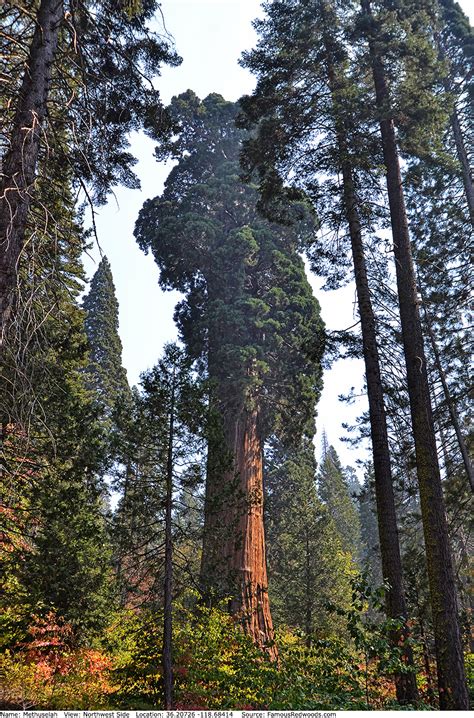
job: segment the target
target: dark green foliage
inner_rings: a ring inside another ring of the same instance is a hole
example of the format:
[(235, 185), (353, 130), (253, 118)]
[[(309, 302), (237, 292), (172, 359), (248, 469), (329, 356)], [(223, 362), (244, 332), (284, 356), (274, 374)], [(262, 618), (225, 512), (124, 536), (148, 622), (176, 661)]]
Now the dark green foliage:
[(468, 18), (458, 3), (453, 0), (438, 0), (439, 32), (437, 39), (441, 55), (447, 62), (448, 70), (448, 88), (454, 100), (455, 110), (458, 115), (466, 152), (472, 165), (473, 130), (474, 94), (473, 71), (474, 67), (474, 30)]
[[(162, 32), (151, 29), (160, 8), (156, 0), (142, 0), (135, 2), (82, 0), (75, 2), (64, 0), (63, 15), (58, 50), (55, 57), (47, 104), (49, 112), (42, 153), (47, 153), (53, 141), (64, 164), (70, 168), (77, 183), (86, 183), (97, 201), (104, 202), (112, 186), (120, 183), (128, 187), (139, 187), (139, 182), (132, 169), (136, 159), (128, 150), (130, 133), (143, 127), (155, 135), (164, 131), (167, 125), (159, 93), (148, 79), (158, 74), (162, 64), (178, 65), (181, 61), (174, 51), (172, 39)], [(17, 54), (13, 57), (7, 71), (8, 81), (0, 97), (5, 106), (4, 129), (0, 142), (7, 145), (17, 103), (11, 101), (18, 93), (39, 5), (31, 0), (3, 4), (0, 16), (6, 31), (1, 39), (5, 56), (9, 60), (14, 46)]]
[(112, 607), (112, 575), (110, 569), (111, 550), (103, 516), (104, 508), (103, 500), (97, 488), (83, 476), (74, 476), (75, 472), (59, 467), (60, 475), (47, 474), (42, 477), (41, 485), (31, 501), (39, 524), (32, 553), (27, 554), (21, 573), (22, 580), (29, 587), (28, 602), (32, 614), (40, 615), (52, 610), (73, 626), (75, 639), (82, 642), (96, 636), (103, 628)]
[[(367, 87), (359, 73), (352, 72), (344, 39), (344, 23), (353, 23), (352, 6), (345, 3), (324, 3), (314, 0), (303, 2), (293, 0), (289, 2), (269, 2), (264, 4), (265, 18), (254, 22), (259, 38), (257, 49), (243, 54), (242, 64), (257, 76), (257, 85), (253, 95), (241, 98), (242, 113), (238, 122), (254, 131), (244, 143), (242, 163), (247, 178), (258, 177), (261, 205), (270, 217), (282, 219), (279, 197), (303, 191), (316, 209), (322, 232), (306, 250), (315, 272), (327, 278), (326, 287), (333, 289), (347, 282), (351, 275), (350, 241), (347, 235), (343, 193), (340, 177), (342, 157), (338, 148), (337, 133), (337, 118), (344, 123), (347, 152), (354, 171), (354, 180), (364, 232), (371, 239), (374, 222), (379, 213), (375, 203), (378, 192), (380, 150), (370, 130)], [(342, 77), (336, 76), (337, 106), (333, 101), (328, 85), (327, 54), (334, 66), (340, 70)], [(330, 45), (326, 50), (326, 35), (330, 27)]]
[[(168, 467), (168, 453), (171, 447), (173, 455), (173, 540), (175, 548), (175, 568), (174, 593), (179, 594), (187, 582), (196, 580), (195, 552), (199, 550), (199, 518), (202, 510), (199, 494), (202, 482), (204, 407), (204, 388), (192, 369), (192, 363), (176, 345), (166, 345), (163, 356), (154, 368), (142, 374), (140, 387), (133, 390), (133, 402), (121, 410), (118, 417), (118, 427), (114, 440), (114, 451), (117, 463), (114, 472), (114, 486), (121, 494), (114, 516), (115, 562), (118, 578), (121, 601), (133, 606), (161, 607), (163, 600), (164, 543), (166, 482)], [(169, 427), (172, 381), (175, 381), (174, 426), (171, 446)]]
[[(103, 456), (102, 436), (95, 407), (82, 381), (82, 375), (68, 367), (67, 373), (62, 370), (61, 388), (56, 397), (49, 396), (45, 404), (48, 432), (32, 441), (29, 451), (37, 470), (35, 480), (28, 494), (31, 513), (36, 529), (32, 535), (33, 551), (27, 554), (21, 573), (24, 584), (30, 587), (29, 598), (32, 613), (41, 613), (53, 607), (63, 619), (71, 622), (79, 639), (101, 630), (110, 608), (111, 575), (109, 571), (110, 551), (104, 518), (105, 508), (103, 487), (97, 477), (102, 468)], [(51, 444), (49, 432), (56, 438)]]
[(101, 261), (92, 279), (89, 292), (83, 301), (83, 307), (85, 311), (85, 327), (89, 345), (89, 364), (87, 374), (87, 380), (91, 389), (102, 405), (105, 417), (110, 421), (114, 413), (122, 406), (126, 407), (131, 401), (130, 391), (125, 370), (122, 365), (122, 345), (118, 331), (119, 327), (118, 305), (110, 265), (105, 256)]
[[(16, 333), (16, 315), (28, 301), (18, 290), (17, 274), (20, 257), (29, 239), (28, 226), (53, 237), (60, 219), (53, 210), (62, 200), (62, 185), (52, 185), (49, 190), (56, 198), (48, 205), (42, 204), (34, 190), (40, 169), (52, 161), (61, 168), (75, 192), (91, 205), (93, 201), (104, 202), (113, 185), (120, 183), (128, 187), (139, 187), (139, 182), (132, 170), (136, 160), (128, 151), (129, 132), (146, 127), (154, 136), (169, 131), (169, 123), (163, 120), (162, 105), (151, 79), (158, 71), (160, 63), (179, 64), (169, 40), (151, 30), (149, 23), (159, 4), (154, 0), (135, 3), (54, 0), (26, 1), (17, 3), (2, 3), (0, 10), (5, 79), (0, 97), (4, 117), (0, 141), (2, 160), (0, 199), (0, 341), (16, 345), (19, 339)], [(17, 351), (25, 351), (22, 344)]]
[(273, 429), (288, 434), (298, 432), (311, 415), (320, 384), (319, 362), (323, 346), (319, 309), (305, 276), (303, 263), (297, 252), (305, 240), (304, 225), (283, 229), (260, 218), (255, 209), (256, 191), (239, 181), (238, 155), (243, 132), (234, 128), (236, 106), (213, 94), (201, 102), (190, 90), (172, 101), (169, 111), (182, 128), (173, 145), (159, 145), (158, 156), (180, 156), (180, 160), (170, 173), (163, 196), (146, 202), (140, 214), (135, 232), (139, 245), (146, 251), (151, 250), (161, 270), (160, 281), (163, 288), (175, 288), (185, 293), (185, 298), (177, 308), (176, 318), (190, 356), (201, 359), (208, 358), (210, 377), (222, 385), (229, 400), (238, 404), (255, 390), (260, 397), (263, 431), (267, 434)]
[(454, 0), (438, 0), (439, 7), (441, 16), (444, 21), (441, 31), (448, 47), (453, 60), (457, 58), (461, 66), (472, 68), (472, 64), (474, 56), (474, 42), (473, 29), (470, 24), (468, 16), (464, 13), (459, 3)]
[(360, 553), (360, 526), (358, 512), (351, 498), (348, 484), (338, 456), (334, 448), (328, 445), (327, 438), (324, 436), (324, 444), (323, 453), (317, 476), (318, 493), (334, 523), (344, 549), (351, 554), (354, 560), (358, 560)]
[(418, 282), (422, 312), (427, 339), (426, 343), (436, 423), (444, 449), (444, 464), (447, 475), (454, 473), (462, 463), (459, 441), (454, 430), (452, 414), (456, 414), (463, 440), (469, 442), (469, 366), (472, 349), (472, 340), (469, 328), (470, 316), (470, 282), (471, 269), (469, 260), (473, 247), (473, 236), (468, 213), (463, 197), (462, 184), (455, 166), (455, 159), (452, 146), (449, 158), (435, 165), (421, 161), (412, 163), (407, 176), (407, 201), (418, 272)]
[[(86, 385), (84, 372), (87, 362), (87, 344), (84, 326), (84, 314), (78, 304), (78, 297), (83, 285), (83, 273), (80, 258), (83, 240), (81, 227), (66, 185), (63, 189), (64, 200), (61, 206), (54, 205), (54, 191), (46, 181), (37, 188), (45, 202), (50, 202), (61, 222), (61, 232), (54, 238), (55, 252), (51, 251), (52, 237), (34, 233), (20, 269), (20, 282), (33, 286), (31, 311), (18, 315), (18, 331), (29, 338), (29, 352), (10, 359), (8, 351), (3, 353), (3, 379), (12, 390), (12, 395), (5, 394), (5, 408), (11, 421), (4, 425), (5, 434), (3, 446), (4, 474), (4, 507), (13, 518), (13, 537), (17, 532), (13, 568), (16, 579), (28, 591), (23, 593), (27, 615), (44, 614), (53, 609), (73, 626), (76, 640), (84, 640), (102, 628), (110, 610), (110, 551), (105, 526), (105, 505), (103, 485), (99, 479), (105, 462), (103, 431), (99, 419), (99, 407)], [(34, 273), (28, 273), (31, 252), (33, 257), (40, 246), (43, 260)], [(45, 311), (47, 319), (31, 333), (30, 321), (37, 311)], [(21, 360), (22, 373), (17, 372)]]
[[(172, 40), (165, 32), (152, 29), (160, 10), (156, 0), (141, 0), (137, 3), (108, 0), (99, 4), (85, 0), (72, 10), (74, 28), (80, 39), (82, 64), (78, 79), (82, 86), (75, 103), (71, 107), (72, 120), (76, 122), (76, 134), (79, 138), (78, 146), (73, 145), (72, 162), (76, 175), (91, 183), (98, 201), (104, 201), (111, 186), (120, 183), (128, 187), (139, 187), (139, 182), (132, 170), (135, 160), (128, 150), (128, 133), (144, 128), (154, 136), (161, 134), (167, 127), (159, 92), (148, 79), (157, 76), (162, 64), (177, 65), (182, 61), (174, 51)], [(86, 132), (85, 119), (90, 113), (95, 120)]]
[(362, 568), (370, 576), (371, 580), (374, 585), (381, 585), (382, 581), (380, 548), (377, 524), (377, 513), (375, 495), (373, 481), (373, 468), (369, 465), (366, 470), (364, 481), (357, 499), (360, 527), (361, 550), (360, 559)]
[[(442, 148), (443, 130), (448, 123), (451, 104), (449, 95), (440, 86), (447, 73), (446, 65), (440, 57), (433, 35), (442, 26), (436, 16), (437, 0), (425, 0), (415, 3), (410, 0), (403, 0), (394, 7), (383, 0), (372, 4), (372, 25), (370, 31), (375, 39), (378, 52), (382, 53), (384, 67), (391, 90), (390, 111), (395, 123), (401, 155), (429, 156)], [(362, 24), (367, 19), (362, 12), (360, 16)], [(362, 31), (362, 36), (367, 38), (369, 33)]]
[[(9, 281), (17, 292), (14, 333), (2, 357), (2, 420), (9, 428), (3, 450), (6, 457), (6, 509), (14, 516), (28, 516), (29, 522), (15, 520), (24, 532), (19, 542), (20, 556), (15, 566), (24, 583), (33, 587), (28, 595), (30, 611), (45, 611), (52, 606), (73, 623), (78, 639), (99, 629), (109, 608), (108, 549), (105, 537), (102, 490), (98, 477), (104, 467), (104, 438), (98, 422), (99, 410), (84, 381), (86, 341), (83, 313), (76, 304), (83, 272), (78, 258), (87, 242), (75, 219), (73, 195), (69, 186), (89, 186), (97, 200), (102, 201), (113, 183), (138, 186), (131, 169), (135, 159), (127, 152), (127, 133), (144, 125), (151, 127), (160, 109), (158, 94), (144, 79), (157, 71), (157, 63), (178, 61), (168, 43), (147, 28), (157, 3), (146, 0), (128, 14), (120, 3), (55, 3), (60, 8), (59, 49), (47, 69), (52, 79), (46, 78), (46, 93), (29, 86), (27, 57), (37, 24), (37, 9), (51, 7), (46, 3), (21, 2), (2, 6), (2, 43), (6, 42), (7, 92), (1, 96), (5, 116), (1, 136), (2, 148), (23, 147), (19, 167), (11, 157), (9, 166), (17, 179), (27, 166), (25, 182), (33, 182), (40, 166), (42, 173), (33, 193), (28, 188), (18, 214), (20, 223), (11, 237), (14, 266), (19, 256), (19, 283), (14, 271)], [(31, 119), (30, 94), (39, 104), (34, 106), (38, 137), (22, 144), (21, 137)]]
[(114, 560), (116, 568), (118, 589), (121, 605), (130, 602), (138, 604), (160, 602), (162, 591), (160, 581), (162, 577), (163, 542), (164, 470), (165, 457), (163, 446), (163, 435), (166, 430), (165, 415), (160, 411), (157, 423), (150, 412), (146, 413), (144, 395), (134, 386), (131, 403), (118, 413), (118, 426), (113, 439), (113, 452), (115, 459), (113, 474), (113, 486), (120, 496), (114, 513), (113, 526)]
[(435, 418), (444, 456), (444, 468), (448, 476), (456, 472), (462, 463), (472, 487), (474, 480), (468, 457), (469, 429), (469, 410), (466, 403), (470, 383), (466, 373), (472, 346), (469, 330), (471, 269), (468, 258), (472, 253), (474, 210), (474, 192), (471, 168), (472, 163), (473, 91), (472, 71), (474, 36), (468, 20), (457, 3), (447, 0), (436, 4), (436, 22), (432, 26), (433, 42), (445, 64), (446, 71), (438, 76), (438, 93), (449, 92), (451, 116), (438, 133), (442, 146), (434, 157), (411, 157), (406, 176), (406, 193), (411, 233), (414, 246), (427, 347)]
[(266, 494), (265, 508), (270, 599), (274, 618), (277, 626), (289, 626), (302, 632), (308, 645), (320, 638), (336, 635), (341, 628), (329, 611), (329, 605), (345, 606), (349, 588), (349, 580), (353, 567), (350, 551), (344, 549), (333, 519), (327, 507), (323, 506), (317, 494), (314, 449), (312, 441), (307, 437), (300, 446), (290, 450), (286, 449), (275, 439), (266, 452), (265, 484)]

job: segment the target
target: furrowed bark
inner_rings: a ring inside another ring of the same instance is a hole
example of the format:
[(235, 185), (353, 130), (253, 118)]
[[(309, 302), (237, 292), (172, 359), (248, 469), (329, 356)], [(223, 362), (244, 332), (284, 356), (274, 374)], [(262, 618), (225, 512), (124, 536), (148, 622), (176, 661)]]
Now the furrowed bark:
[[(328, 81), (335, 113), (336, 136), (343, 179), (343, 196), (344, 208), (350, 236), (355, 280), (363, 342), (363, 350), (367, 387), (374, 470), (377, 517), (383, 577), (390, 585), (386, 597), (386, 609), (388, 617), (401, 620), (405, 623), (402, 631), (394, 631), (391, 638), (395, 646), (405, 641), (403, 660), (413, 668), (413, 654), (406, 640), (409, 634), (407, 623), (408, 616), (403, 584), (403, 575), (394, 496), (387, 425), (376, 331), (376, 320), (372, 305), (365, 256), (353, 171), (347, 144), (345, 121), (337, 112), (339, 83), (334, 65), (331, 60), (332, 55), (331, 40), (326, 31), (324, 35)], [(395, 674), (397, 700), (403, 704), (415, 701), (418, 694), (414, 672)]]
[[(258, 647), (262, 649), (273, 661), (278, 658), (269, 603), (265, 545), (263, 506), (263, 440), (260, 434), (258, 408), (251, 408), (243, 404), (220, 412), (221, 424), (217, 423), (217, 428), (209, 446), (205, 507), (205, 520), (201, 580), (204, 596), (212, 598), (213, 591), (217, 598), (229, 598), (229, 610)], [(227, 402), (221, 401), (219, 406), (225, 406)]]
[(236, 530), (224, 549), (229, 561), (230, 574), (234, 577), (236, 594), (231, 603), (231, 612), (241, 621), (245, 631), (252, 636), (254, 642), (274, 660), (277, 656), (268, 592), (263, 511), (263, 442), (259, 429), (258, 412), (256, 408), (244, 408), (236, 421), (234, 442), (235, 471), (238, 481), (239, 492), (242, 498), (241, 505), (237, 504), (231, 520)]
[[(393, 238), (401, 324), (416, 457), (416, 463), (428, 570), (437, 662), (440, 708), (444, 710), (468, 710), (469, 704), (464, 672), (463, 655), (459, 626), (455, 579), (449, 541), (437, 450), (416, 284), (394, 124), (390, 114), (390, 99), (383, 64), (373, 38), (368, 39), (382, 141)], [(362, 9), (368, 20), (372, 19), (370, 0), (362, 0)]]
[(38, 11), (37, 22), (23, 79), (13, 125), (10, 144), (3, 163), (3, 175), (0, 188), (0, 347), (4, 341), (6, 332), (12, 317), (16, 296), (18, 264), (25, 241), (27, 219), (35, 182), (41, 137), (47, 112), (47, 102), (54, 58), (58, 42), (59, 31), (64, 12), (62, 0), (42, 0)]

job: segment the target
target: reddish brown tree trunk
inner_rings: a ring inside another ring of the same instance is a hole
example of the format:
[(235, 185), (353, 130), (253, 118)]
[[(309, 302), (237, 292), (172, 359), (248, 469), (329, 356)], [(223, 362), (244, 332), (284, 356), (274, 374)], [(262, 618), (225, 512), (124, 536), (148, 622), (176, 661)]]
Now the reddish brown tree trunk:
[(263, 512), (263, 443), (259, 431), (258, 410), (244, 408), (236, 422), (234, 443), (235, 473), (237, 480), (237, 490), (242, 500), (236, 502), (229, 516), (235, 529), (224, 549), (224, 556), (228, 558), (230, 575), (234, 577), (236, 592), (231, 604), (231, 612), (241, 620), (245, 630), (259, 647), (265, 650), (272, 659), (277, 658), (268, 593)]
[(21, 87), (8, 150), (3, 162), (3, 176), (0, 188), (0, 347), (3, 341), (13, 310), (17, 280), (18, 264), (25, 240), (27, 218), (35, 182), (40, 146), (40, 139), (43, 131), (54, 58), (57, 46), (60, 26), (63, 16), (63, 0), (42, 0), (38, 11), (36, 26), (31, 45), (30, 52)]
[(263, 510), (263, 441), (260, 434), (257, 408), (248, 408), (244, 406), (231, 413), (226, 412), (222, 426), (211, 441), (209, 451), (205, 509), (205, 522), (201, 576), (205, 594), (229, 598), (229, 609), (255, 643), (275, 661), (277, 657), (268, 593)]

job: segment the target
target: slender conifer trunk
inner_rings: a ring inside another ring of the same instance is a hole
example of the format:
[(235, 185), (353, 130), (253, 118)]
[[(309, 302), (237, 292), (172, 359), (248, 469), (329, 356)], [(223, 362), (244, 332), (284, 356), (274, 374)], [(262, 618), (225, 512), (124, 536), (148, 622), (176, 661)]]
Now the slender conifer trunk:
[(433, 353), (436, 367), (442, 386), (452, 425), (454, 429), (468, 480), (472, 491), (474, 492), (474, 471), (471, 462), (467, 445), (462, 432), (458, 414), (447, 382), (447, 378), (443, 368), (442, 361), (427, 309), (423, 303), (425, 323)]
[[(375, 318), (370, 297), (363, 246), (360, 231), (360, 223), (354, 203), (355, 197), (351, 196), (351, 183), (345, 185), (346, 213), (349, 222), (356, 287), (363, 340), (363, 349), (367, 387), (373, 456), (378, 528), (383, 578), (388, 582), (390, 587), (386, 595), (387, 615), (391, 618), (400, 618), (406, 623), (401, 631), (395, 631), (392, 636), (395, 646), (409, 637), (408, 616), (404, 592), (403, 577), (391, 467), (386, 416), (383, 393), (376, 333)], [(397, 699), (401, 704), (416, 701), (417, 693), (415, 673), (399, 673), (395, 676), (396, 682)], [(405, 641), (404, 659), (408, 665), (413, 666), (413, 656), (410, 646)]]
[(305, 568), (306, 590), (305, 624), (306, 642), (307, 647), (310, 648), (313, 641), (313, 584), (313, 572), (311, 566), (311, 554), (309, 537), (307, 527), (305, 530)]
[[(119, 539), (118, 546), (117, 577), (117, 581), (120, 593), (120, 604), (122, 608), (126, 606), (127, 600), (127, 590), (124, 566), (124, 557), (125, 549), (123, 545), (123, 538), (121, 533)], [(123, 510), (126, 517), (126, 515), (130, 488), (130, 484), (132, 477), (131, 463), (129, 459), (127, 459), (125, 474), (125, 478), (122, 502), (123, 502)]]
[(28, 212), (34, 190), (41, 135), (43, 131), (54, 57), (57, 47), (60, 26), (63, 16), (63, 0), (42, 0), (39, 7), (27, 65), (25, 69), (8, 150), (3, 162), (3, 176), (0, 186), (0, 347), (3, 341), (14, 308), (19, 258), (24, 245)]
[[(465, 195), (471, 223), (474, 228), (474, 182), (471, 167), (464, 140), (463, 133), (456, 105), (455, 103), (450, 119), (451, 128), (455, 142), (456, 152), (460, 165)], [(441, 60), (446, 61), (447, 58), (446, 49), (439, 33), (435, 33), (435, 37), (438, 48), (439, 55)], [(445, 79), (444, 86), (447, 93), (452, 91), (454, 83), (453, 77)]]
[[(380, 116), (380, 127), (386, 174), (394, 248), (399, 304), (415, 450), (431, 599), (438, 672), (438, 684), (441, 709), (468, 710), (468, 697), (464, 673), (463, 656), (459, 626), (455, 579), (449, 541), (437, 450), (416, 284), (394, 124), (390, 116), (390, 98), (383, 65), (373, 38), (369, 36), (369, 45), (377, 106)], [(362, 0), (362, 9), (368, 19), (372, 20), (370, 0)]]
[(173, 679), (172, 656), (172, 597), (173, 563), (172, 524), (173, 462), (174, 464), (173, 451), (174, 433), (176, 377), (176, 370), (174, 370), (172, 380), (169, 420), (167, 466), (166, 481), (165, 516), (165, 561), (164, 584), (164, 616), (162, 661), (164, 684), (164, 704), (165, 710), (173, 710)]
[[(372, 305), (353, 172), (346, 135), (346, 123), (339, 110), (339, 92), (343, 89), (332, 60), (333, 52), (333, 43), (327, 30), (329, 26), (326, 3), (323, 8), (325, 26), (324, 35), (328, 80), (335, 116), (336, 136), (343, 180), (343, 203), (350, 234), (355, 280), (362, 334), (373, 455), (377, 517), (383, 576), (390, 586), (386, 596), (387, 617), (404, 620), (405, 625), (402, 631), (394, 631), (392, 639), (397, 646), (408, 637), (407, 612), (403, 583), (403, 577), (390, 458), (390, 453), (376, 330), (376, 320)], [(397, 699), (400, 703), (413, 702), (417, 697), (415, 673), (399, 673), (395, 676)], [(413, 667), (413, 656), (409, 644), (405, 642), (404, 661)]]
[(469, 160), (457, 111), (455, 108), (451, 116), (451, 125), (455, 142), (458, 158), (460, 163), (466, 200), (472, 226), (474, 227), (474, 185), (472, 173)]

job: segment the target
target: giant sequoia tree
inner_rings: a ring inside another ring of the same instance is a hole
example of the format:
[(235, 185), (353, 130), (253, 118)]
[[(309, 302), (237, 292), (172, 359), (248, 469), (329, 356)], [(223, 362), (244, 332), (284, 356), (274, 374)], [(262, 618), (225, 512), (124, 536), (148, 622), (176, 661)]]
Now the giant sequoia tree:
[(202, 577), (204, 591), (231, 597), (230, 610), (241, 618), (247, 631), (274, 656), (272, 624), (268, 600), (263, 521), (263, 445), (266, 436), (275, 431), (285, 440), (298, 436), (313, 412), (320, 385), (320, 359), (323, 347), (323, 334), (318, 305), (310, 290), (298, 251), (304, 240), (305, 227), (311, 223), (302, 206), (288, 206), (288, 211), (297, 214), (302, 220), (286, 230), (261, 219), (255, 211), (256, 191), (239, 181), (238, 157), (243, 133), (234, 126), (237, 106), (214, 94), (201, 101), (190, 90), (172, 101), (169, 111), (177, 123), (175, 141), (159, 145), (157, 157), (175, 156), (180, 160), (170, 173), (163, 195), (145, 203), (136, 226), (137, 243), (146, 251), (151, 249), (161, 271), (160, 282), (163, 288), (181, 290), (185, 295), (175, 314), (189, 353), (206, 364), (210, 382), (210, 409)]

